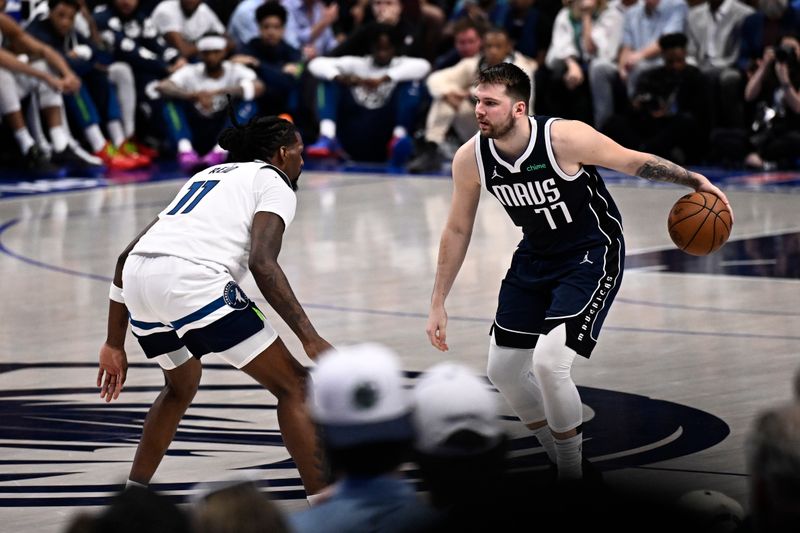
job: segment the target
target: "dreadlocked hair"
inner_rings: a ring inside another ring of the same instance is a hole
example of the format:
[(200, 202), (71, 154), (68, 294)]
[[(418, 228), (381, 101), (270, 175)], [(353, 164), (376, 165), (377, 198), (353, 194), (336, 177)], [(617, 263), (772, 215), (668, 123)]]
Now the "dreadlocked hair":
[(271, 116), (257, 117), (242, 125), (237, 122), (229, 96), (228, 112), (233, 125), (222, 131), (218, 139), (218, 144), (224, 149), (229, 151), (229, 162), (243, 162), (257, 160), (269, 161), (281, 146), (289, 146), (295, 144), (297, 128), (294, 124), (282, 118)]

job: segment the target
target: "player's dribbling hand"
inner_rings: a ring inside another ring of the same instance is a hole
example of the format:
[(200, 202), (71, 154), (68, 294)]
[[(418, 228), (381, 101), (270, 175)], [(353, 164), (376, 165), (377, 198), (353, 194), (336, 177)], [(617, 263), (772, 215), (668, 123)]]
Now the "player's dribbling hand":
[(432, 308), (429, 314), (426, 330), (429, 340), (434, 347), (441, 351), (448, 351), (449, 347), (446, 343), (446, 329), (448, 317), (445, 310), (442, 306), (441, 308)]
[(725, 194), (717, 187), (710, 182), (711, 181), (704, 177), (696, 188), (696, 192), (708, 192), (713, 194), (720, 198), (726, 205), (730, 213), (731, 217), (731, 226), (734, 222), (734, 213), (730, 203)]
[(99, 356), (99, 367), (96, 385), (101, 388), (100, 397), (107, 402), (117, 399), (125, 382), (128, 365), (126, 353), (123, 349), (116, 348), (111, 346), (106, 343), (101, 348)]

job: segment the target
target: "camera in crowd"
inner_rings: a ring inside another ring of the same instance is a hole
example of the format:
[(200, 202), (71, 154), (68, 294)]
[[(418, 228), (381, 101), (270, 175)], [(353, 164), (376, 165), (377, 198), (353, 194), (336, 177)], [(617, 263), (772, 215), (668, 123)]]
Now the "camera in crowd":
[(794, 64), (797, 60), (794, 49), (788, 45), (781, 45), (775, 49), (775, 61), (778, 63), (785, 63)]

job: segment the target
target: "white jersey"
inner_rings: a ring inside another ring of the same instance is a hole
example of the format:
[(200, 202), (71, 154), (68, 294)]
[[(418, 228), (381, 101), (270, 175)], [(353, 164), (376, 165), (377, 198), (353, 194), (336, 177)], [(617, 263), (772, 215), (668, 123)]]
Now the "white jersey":
[(181, 8), (179, 0), (163, 0), (153, 9), (152, 19), (160, 35), (172, 32), (178, 32), (189, 42), (194, 43), (205, 34), (210, 33), (224, 35), (225, 27), (211, 8), (202, 2), (193, 13), (187, 17)]
[(296, 196), (286, 175), (276, 168), (261, 161), (245, 163), (233, 163), (214, 166), (197, 173), (183, 186), (174, 199), (159, 215), (159, 219), (141, 238), (130, 253), (136, 255), (168, 255), (178, 257), (207, 266), (218, 272), (226, 271), (238, 282), (247, 273), (251, 239), (251, 229), (254, 216), (259, 211), (271, 212), (281, 216), (287, 229), (296, 214)]
[[(234, 87), (239, 87), (243, 81), (257, 81), (257, 76), (253, 70), (241, 64), (225, 60), (222, 64), (222, 75), (218, 78), (213, 78), (207, 75), (204, 63), (194, 63), (185, 65), (170, 75), (168, 79), (186, 92), (217, 91)], [(225, 95), (220, 93), (215, 96), (210, 114), (217, 113), (227, 108), (227, 99)], [(201, 114), (208, 114), (198, 103), (194, 105)]]

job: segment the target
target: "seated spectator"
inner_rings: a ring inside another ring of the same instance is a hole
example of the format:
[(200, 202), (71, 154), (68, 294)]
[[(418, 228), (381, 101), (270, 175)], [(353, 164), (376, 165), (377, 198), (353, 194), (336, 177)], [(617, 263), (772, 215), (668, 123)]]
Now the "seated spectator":
[(411, 151), (412, 142), (409, 136), (419, 99), (419, 88), (417, 84), (430, 71), (430, 65), (425, 59), (397, 56), (397, 35), (388, 25), (377, 25), (375, 29), (374, 42), (371, 55), (362, 57), (352, 56), (315, 58), (308, 65), (310, 72), (323, 82), (324, 98), (320, 106), (320, 139), (306, 149), (310, 157), (329, 157), (338, 153), (342, 148), (357, 160), (384, 161), (387, 157), (387, 144), (391, 166), (402, 166)]
[(508, 31), (510, 37), (515, 44), (515, 49), (521, 53), (538, 61), (543, 60), (547, 47), (547, 43), (545, 39), (551, 35), (551, 31), (546, 26), (551, 21), (541, 14), (535, 0), (509, 0), (508, 9), (500, 26)]
[(753, 149), (746, 158), (745, 163), (750, 167), (766, 169), (773, 168), (796, 168), (800, 154), (800, 42), (796, 34), (787, 34), (780, 38), (777, 48), (767, 48), (755, 72), (749, 80), (745, 89), (745, 101), (756, 103), (756, 116), (753, 124), (754, 134), (751, 139)]
[(333, 33), (332, 27), (338, 18), (338, 6), (335, 2), (327, 5), (320, 0), (284, 0), (288, 15), (286, 24), (285, 39), (290, 45), (301, 50), (305, 60), (310, 60), (318, 56), (330, 54), (338, 43)]
[[(94, 19), (104, 44), (116, 62), (111, 65), (124, 64), (132, 67), (135, 91), (134, 101), (142, 103), (148, 101), (146, 88), (154, 82), (162, 79), (184, 65), (186, 61), (174, 47), (166, 46), (159, 36), (146, 7), (141, 4), (140, 0), (113, 0), (108, 4), (99, 5), (94, 11)], [(156, 152), (129, 135), (121, 148), (125, 154), (135, 152), (155, 157)], [(139, 125), (144, 127), (145, 132), (157, 137), (157, 141), (161, 141), (161, 131), (147, 131), (149, 123)], [(151, 115), (159, 109), (153, 110), (153, 104), (148, 108)]]
[[(243, 0), (237, 4), (228, 22), (227, 28), (227, 32), (237, 49), (240, 49), (253, 39), (259, 37), (259, 27), (257, 21), (256, 10), (269, 0)], [(270, 0), (278, 3), (277, 0)]]
[(531, 76), (538, 66), (535, 61), (515, 51), (506, 30), (494, 28), (485, 33), (483, 53), (479, 56), (464, 59), (454, 66), (432, 73), (427, 80), (427, 88), (433, 99), (426, 120), (424, 138), (416, 156), (408, 164), (408, 171), (412, 173), (436, 172), (440, 170), (444, 157), (439, 148), (444, 142), (451, 128), (461, 143), (476, 133), (478, 127), (471, 95), (477, 74), (483, 68), (504, 62), (513, 63)]
[(328, 54), (334, 56), (364, 56), (371, 53), (374, 43), (375, 35), (379, 27), (388, 25), (392, 29), (394, 42), (400, 43), (396, 53), (399, 56), (426, 58), (428, 53), (424, 46), (424, 30), (421, 24), (416, 24), (404, 11), (403, 3), (399, 0), (370, 0), (373, 15), (374, 19), (359, 26), (342, 42)]
[[(182, 57), (191, 61), (198, 57), (197, 41), (203, 36), (209, 34), (224, 34), (226, 28), (211, 8), (201, 0), (162, 0), (154, 9), (151, 17), (159, 36), (163, 37), (168, 45), (177, 49)], [(233, 50), (233, 44), (226, 42), (226, 50)]]
[[(238, 100), (235, 113), (239, 122), (244, 123), (257, 114), (257, 107), (254, 100), (263, 94), (264, 86), (252, 70), (240, 64), (225, 60), (227, 42), (224, 36), (211, 34), (202, 38), (196, 43), (202, 62), (183, 66), (157, 85), (159, 94), (184, 104), (177, 109), (186, 117), (178, 121), (165, 118), (170, 135), (176, 145), (179, 163), (189, 169), (200, 164), (211, 166), (222, 163), (227, 159), (227, 152), (217, 144), (217, 137), (222, 130), (229, 126), (228, 100), (226, 94)], [(205, 154), (201, 159), (197, 152)]]
[(189, 533), (191, 529), (189, 520), (185, 513), (167, 498), (143, 487), (130, 487), (115, 496), (110, 503), (95, 519), (91, 532), (96, 533)]
[(231, 59), (250, 66), (264, 84), (265, 88), (263, 95), (258, 99), (259, 113), (266, 115), (277, 115), (284, 113), (296, 114), (300, 78), (303, 68), (300, 51), (287, 43), (284, 39), (285, 26), (287, 19), (287, 12), (281, 4), (275, 1), (270, 1), (259, 6), (255, 13), (255, 18), (258, 23), (259, 35), (252, 39), (239, 49), (239, 54)]
[(437, 57), (433, 64), (434, 71), (453, 66), (463, 59), (474, 57), (480, 54), (482, 46), (483, 35), (485, 31), (485, 26), (479, 25), (470, 19), (466, 18), (461, 18), (453, 24), (454, 44), (451, 49)]
[(766, 48), (776, 46), (781, 35), (787, 32), (796, 32), (800, 26), (800, 9), (794, 7), (786, 0), (758, 0), (757, 5), (758, 10), (747, 17), (743, 22), (741, 34), (742, 38), (738, 62), (739, 69), (752, 74), (762, 59)]
[(746, 531), (757, 533), (787, 533), (796, 531), (800, 522), (800, 406), (795, 402), (788, 405), (767, 410), (758, 415), (748, 435), (747, 450), (747, 468), (749, 476), (749, 488), (750, 508)]
[(202, 493), (193, 506), (194, 532), (199, 533), (286, 533), (290, 531), (282, 512), (265, 492), (261, 492), (254, 481), (240, 479), (220, 484), (204, 484)]
[(383, 532), (422, 531), (433, 522), (434, 512), (419, 500), (412, 487), (398, 476), (398, 467), (411, 457), (411, 445), (414, 435), (411, 419), (412, 404), (409, 392), (403, 386), (403, 378), (396, 355), (385, 347), (374, 343), (340, 348), (322, 355), (312, 371), (308, 399), (310, 414), (321, 430), (320, 436), (335, 483), (328, 498), (290, 516), (290, 525), (295, 533)]
[(744, 126), (743, 84), (743, 72), (736, 67), (742, 36), (742, 27), (746, 17), (753, 13), (753, 8), (739, 0), (709, 0), (690, 9), (687, 19), (686, 32), (689, 40), (688, 53), (691, 61), (702, 71), (712, 95), (711, 108), (711, 128), (740, 128)]
[[(642, 72), (660, 65), (660, 51), (657, 40), (663, 34), (684, 32), (687, 4), (682, 0), (643, 0), (627, 10), (624, 16), (622, 47), (616, 63), (606, 60), (599, 60), (592, 62), (589, 72), (594, 118), (594, 127), (600, 130), (611, 115), (621, 110), (617, 102), (633, 95), (638, 77)], [(614, 95), (620, 82), (625, 85), (624, 95), (620, 98)]]
[(680, 164), (699, 163), (704, 156), (709, 133), (709, 103), (705, 82), (699, 69), (686, 63), (687, 39), (684, 34), (665, 34), (658, 40), (664, 65), (648, 71), (639, 77), (630, 112), (612, 117), (607, 123), (605, 132), (616, 141), (637, 150), (649, 152), (674, 161)]
[[(10, 17), (4, 13), (6, 0), (0, 0), (0, 45), (0, 87), (0, 111), (2, 122), (10, 128), (16, 140), (26, 168), (35, 172), (50, 173), (58, 171), (57, 166), (81, 161), (68, 144), (69, 136), (66, 125), (62, 123), (62, 92), (71, 93), (79, 89), (81, 82), (61, 55), (51, 47), (35, 38), (25, 31)], [(23, 117), (21, 101), (32, 93), (37, 93), (39, 109), (43, 115), (54, 151), (52, 165), (48, 162), (47, 155), (37, 146)], [(30, 58), (41, 58), (30, 62), (24, 61), (4, 47), (26, 54)]]
[[(150, 159), (137, 153), (123, 153), (119, 150), (126, 140), (116, 88), (111, 84), (108, 74), (109, 57), (76, 31), (75, 20), (80, 7), (78, 0), (50, 0), (48, 16), (31, 22), (27, 30), (38, 39), (48, 44), (58, 51), (83, 82), (78, 91), (63, 96), (67, 113), (74, 126), (80, 130), (94, 155), (100, 158), (107, 167), (114, 170), (128, 170), (148, 165)], [(102, 119), (111, 139), (107, 139), (99, 126)]]

